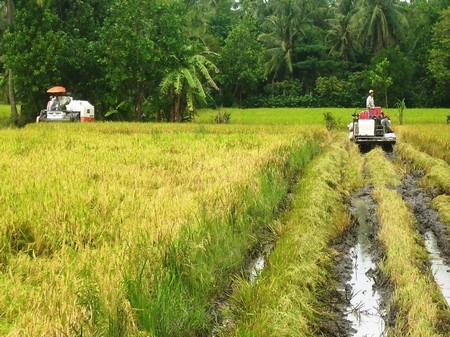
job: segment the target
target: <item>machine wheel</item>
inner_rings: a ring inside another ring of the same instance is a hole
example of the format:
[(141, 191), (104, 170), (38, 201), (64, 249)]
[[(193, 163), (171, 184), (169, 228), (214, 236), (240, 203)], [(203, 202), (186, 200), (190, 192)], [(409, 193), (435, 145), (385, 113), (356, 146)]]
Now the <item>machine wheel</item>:
[(385, 143), (387, 144), (382, 144), (382, 148), (384, 152), (391, 153), (393, 152), (393, 144), (389, 143)]

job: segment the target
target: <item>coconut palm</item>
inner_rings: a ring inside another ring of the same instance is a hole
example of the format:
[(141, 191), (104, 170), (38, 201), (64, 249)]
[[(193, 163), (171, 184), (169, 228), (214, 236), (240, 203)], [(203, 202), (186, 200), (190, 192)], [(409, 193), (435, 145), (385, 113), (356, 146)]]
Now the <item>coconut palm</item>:
[(329, 20), (328, 19), (329, 27), (326, 38), (331, 45), (330, 50), (330, 54), (335, 54), (347, 61), (354, 61), (356, 53), (360, 48), (361, 46), (357, 38), (357, 34), (349, 23), (351, 19), (354, 7), (354, 0), (343, 0), (336, 4), (334, 17)]
[(329, 7), (328, 2), (321, 0), (291, 0), (269, 1), (263, 1), (266, 13), (270, 13), (266, 17), (261, 25), (263, 33), (259, 35), (259, 40), (264, 43), (266, 50), (266, 75), (274, 81), (292, 77), (293, 73), (293, 65), (295, 61), (295, 51), (313, 27), (317, 31), (321, 31), (321, 26), (329, 12)]
[(378, 51), (384, 47), (391, 46), (397, 43), (400, 37), (408, 26), (408, 21), (405, 15), (404, 7), (396, 0), (360, 0), (352, 17), (350, 22), (353, 28), (359, 32), (359, 40), (372, 47), (374, 51)]
[(258, 38), (266, 45), (266, 56), (267, 60), (266, 67), (266, 74), (271, 77), (273, 81), (292, 76), (293, 70), (293, 61), (294, 49), (305, 31), (313, 25), (313, 19), (314, 5), (308, 0), (284, 0), (267, 3), (267, 8), (271, 13), (264, 21), (262, 27), (264, 31)]
[(203, 55), (197, 54), (187, 59), (186, 64), (166, 75), (163, 79), (160, 85), (161, 93), (167, 97), (172, 104), (171, 106), (169, 120), (173, 122), (179, 122), (183, 121), (186, 109), (191, 116), (195, 113), (196, 98), (205, 103), (207, 97), (202, 80), (205, 80), (207, 85), (219, 91), (219, 89), (212, 77), (210, 71), (218, 72), (218, 68)]

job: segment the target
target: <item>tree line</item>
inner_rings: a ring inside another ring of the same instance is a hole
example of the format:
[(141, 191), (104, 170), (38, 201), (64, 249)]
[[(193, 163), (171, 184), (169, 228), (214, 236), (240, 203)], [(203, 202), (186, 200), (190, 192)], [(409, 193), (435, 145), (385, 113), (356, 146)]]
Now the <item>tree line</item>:
[(54, 85), (64, 85), (76, 98), (90, 100), (95, 106), (100, 118), (115, 120), (185, 121), (191, 119), (199, 107), (314, 107), (328, 106), (341, 107), (362, 107), (369, 88), (375, 89), (377, 105), (392, 106), (401, 101), (409, 107), (450, 107), (450, 0), (417, 0), (406, 2), (394, 0), (105, 0), (5, 0), (0, 6), (1, 54), (3, 95), (13, 106), (19, 101), (23, 109), (20, 117), (11, 109), (16, 123), (33, 121), (48, 99), (46, 89)]

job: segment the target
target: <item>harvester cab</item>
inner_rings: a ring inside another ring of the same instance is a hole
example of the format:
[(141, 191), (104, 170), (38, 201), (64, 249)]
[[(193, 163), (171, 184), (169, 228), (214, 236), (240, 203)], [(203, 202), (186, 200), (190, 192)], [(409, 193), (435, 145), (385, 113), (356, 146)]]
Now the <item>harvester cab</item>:
[(47, 108), (40, 111), (40, 115), (37, 117), (36, 122), (74, 122), (78, 121), (83, 122), (93, 122), (95, 119), (95, 111), (94, 106), (87, 101), (83, 100), (74, 100), (72, 96), (68, 93), (66, 93), (66, 88), (59, 86), (54, 86), (46, 91), (52, 96), (47, 105)]
[(376, 145), (380, 145), (387, 149), (392, 149), (392, 147), (396, 142), (396, 135), (390, 127), (390, 122), (389, 117), (383, 114), (381, 107), (375, 107), (366, 111), (362, 111), (359, 113), (354, 113), (352, 123), (348, 124), (349, 132), (349, 139), (357, 144), (361, 147), (370, 148)]

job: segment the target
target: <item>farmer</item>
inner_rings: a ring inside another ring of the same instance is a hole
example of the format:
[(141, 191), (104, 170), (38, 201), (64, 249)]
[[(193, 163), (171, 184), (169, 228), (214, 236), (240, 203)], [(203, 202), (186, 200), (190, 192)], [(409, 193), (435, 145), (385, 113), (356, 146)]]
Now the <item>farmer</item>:
[(387, 115), (381, 120), (381, 124), (382, 124), (385, 131), (385, 133), (391, 133), (394, 131), (391, 128), (391, 121), (389, 115)]
[(59, 110), (60, 106), (60, 104), (59, 100), (57, 96), (54, 96), (52, 100), (51, 107), (50, 109), (54, 111)]
[(52, 103), (53, 99), (53, 96), (51, 96), (50, 95), (49, 100), (47, 104), (47, 110), (50, 110), (51, 108)]
[(371, 108), (375, 108), (374, 97), (374, 92), (371, 88), (369, 91), (369, 94), (366, 100), (366, 107), (369, 112)]

